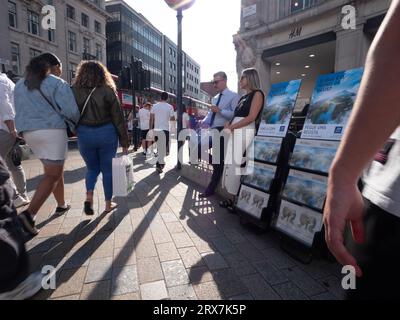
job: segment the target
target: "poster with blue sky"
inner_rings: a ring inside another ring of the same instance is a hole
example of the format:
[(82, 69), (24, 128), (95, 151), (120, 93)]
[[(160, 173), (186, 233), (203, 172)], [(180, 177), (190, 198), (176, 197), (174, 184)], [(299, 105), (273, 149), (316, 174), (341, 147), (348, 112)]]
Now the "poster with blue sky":
[(260, 127), (259, 125), (258, 135), (262, 136), (281, 137), (285, 137), (287, 132), (290, 120), (294, 109), (301, 84), (301, 80), (293, 80), (288, 82), (280, 83), (272, 85), (262, 113)]
[(308, 139), (340, 140), (343, 134), (351, 113), (357, 94), (363, 74), (363, 68), (359, 68), (332, 74), (323, 75), (318, 78), (316, 86), (314, 90), (309, 110), (304, 125), (301, 138)]

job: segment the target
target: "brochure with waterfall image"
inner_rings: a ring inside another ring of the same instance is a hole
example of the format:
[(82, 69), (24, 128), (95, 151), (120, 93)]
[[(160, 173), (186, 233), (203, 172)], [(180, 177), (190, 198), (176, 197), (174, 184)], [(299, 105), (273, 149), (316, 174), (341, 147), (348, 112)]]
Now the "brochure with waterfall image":
[(266, 164), (258, 162), (250, 161), (248, 166), (250, 169), (253, 165), (253, 173), (243, 176), (243, 183), (251, 186), (256, 187), (268, 192), (270, 188), (272, 180), (274, 179), (276, 170), (276, 166)]
[(319, 76), (312, 97), (309, 110), (307, 114), (302, 132), (301, 139), (307, 139), (340, 140), (343, 135), (353, 107), (360, 85), (364, 68), (359, 68), (326, 75)]
[(282, 196), (289, 200), (293, 200), (313, 208), (320, 210), (322, 211), (326, 195), (327, 183), (327, 177), (295, 170), (291, 169), (283, 191)]
[(254, 160), (275, 163), (277, 162), (282, 143), (282, 138), (255, 136), (254, 140), (249, 149), (249, 155), (254, 155)]
[(338, 141), (309, 140), (302, 139), (297, 139), (292, 155), (289, 162), (290, 166), (298, 168), (301, 168), (319, 172), (328, 173), (330, 167), (337, 151), (339, 145)]
[(301, 80), (293, 80), (288, 82), (278, 83), (272, 85), (267, 98), (262, 112), (260, 124), (257, 135), (264, 136), (285, 137), (296, 102), (301, 85)]

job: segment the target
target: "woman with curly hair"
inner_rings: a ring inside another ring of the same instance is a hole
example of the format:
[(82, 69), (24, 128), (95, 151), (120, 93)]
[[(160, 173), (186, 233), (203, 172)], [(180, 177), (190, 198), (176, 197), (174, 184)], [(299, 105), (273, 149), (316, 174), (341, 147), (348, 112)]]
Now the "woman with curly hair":
[(86, 215), (94, 215), (93, 204), (93, 194), (98, 175), (102, 173), (103, 184), (105, 199), (105, 212), (111, 212), (117, 205), (111, 201), (113, 193), (112, 184), (112, 160), (116, 155), (119, 141), (126, 154), (130, 143), (123, 113), (117, 96), (115, 84), (107, 68), (98, 61), (83, 61), (78, 65), (77, 74), (72, 88), (81, 116), (78, 125), (77, 133), (79, 150), (87, 166), (86, 179), (85, 178), (87, 194), (84, 204), (84, 211)]

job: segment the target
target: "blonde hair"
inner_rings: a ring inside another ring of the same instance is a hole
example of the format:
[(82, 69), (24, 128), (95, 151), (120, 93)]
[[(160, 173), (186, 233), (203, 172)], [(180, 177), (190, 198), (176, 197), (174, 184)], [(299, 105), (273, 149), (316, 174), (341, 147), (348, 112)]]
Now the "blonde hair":
[(73, 85), (77, 88), (91, 88), (105, 86), (109, 87), (116, 91), (116, 85), (109, 71), (101, 62), (97, 61), (81, 61), (77, 69), (77, 74)]
[(261, 90), (261, 88), (259, 76), (258, 71), (254, 68), (249, 68), (242, 71), (242, 75), (245, 75), (248, 81), (250, 91), (258, 90)]

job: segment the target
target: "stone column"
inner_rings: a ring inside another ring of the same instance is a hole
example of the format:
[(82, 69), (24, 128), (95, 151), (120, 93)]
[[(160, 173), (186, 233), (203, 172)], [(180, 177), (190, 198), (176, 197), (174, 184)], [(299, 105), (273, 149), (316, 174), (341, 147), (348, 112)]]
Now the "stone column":
[(261, 51), (257, 53), (254, 67), (258, 70), (259, 75), (261, 84), (261, 88), (266, 95), (269, 91), (271, 86), (271, 63), (262, 59), (262, 53)]
[[(261, 85), (261, 89), (266, 93), (270, 87), (271, 77), (270, 73), (271, 71), (271, 67), (270, 63), (262, 59), (262, 50), (258, 50), (257, 47), (256, 40), (252, 39), (245, 40), (238, 35), (234, 36), (234, 42), (237, 53), (237, 59), (236, 61), (238, 77), (239, 79), (242, 71), (247, 68), (256, 68), (259, 73)], [(240, 90), (240, 88), (237, 89)]]
[(370, 40), (368, 36), (364, 33), (364, 23), (362, 23), (357, 25), (355, 30), (344, 30), (338, 27), (336, 33), (337, 37), (336, 44), (335, 71), (341, 71), (361, 67), (365, 64), (365, 60), (370, 44)]

